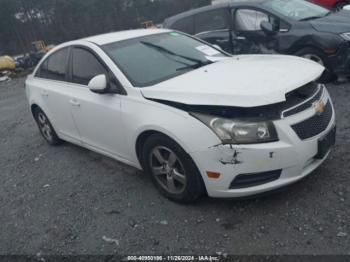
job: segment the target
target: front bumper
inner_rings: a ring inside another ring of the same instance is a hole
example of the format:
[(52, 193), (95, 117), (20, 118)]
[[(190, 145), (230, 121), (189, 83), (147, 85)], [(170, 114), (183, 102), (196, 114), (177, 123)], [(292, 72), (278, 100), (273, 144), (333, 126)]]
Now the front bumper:
[[(261, 144), (247, 145), (220, 145), (214, 146), (203, 151), (190, 153), (196, 163), (203, 177), (209, 196), (214, 197), (228, 198), (237, 197), (244, 197), (258, 194), (273, 190), (293, 183), (303, 178), (312, 172), (325, 161), (329, 154), (329, 151), (323, 159), (318, 159), (319, 140), (328, 134), (335, 126), (335, 114), (331, 100), (326, 90), (322, 100), (325, 103), (331, 103), (332, 109), (332, 116), (328, 125), (323, 131), (309, 139), (302, 140), (293, 129), (292, 126), (316, 115), (313, 107), (294, 115), (274, 122), (280, 140), (277, 142)], [(254, 186), (232, 189), (231, 183), (238, 177), (244, 175), (268, 172), (280, 170), (280, 176), (275, 180)], [(208, 177), (207, 172), (213, 172), (222, 174), (218, 179)]]

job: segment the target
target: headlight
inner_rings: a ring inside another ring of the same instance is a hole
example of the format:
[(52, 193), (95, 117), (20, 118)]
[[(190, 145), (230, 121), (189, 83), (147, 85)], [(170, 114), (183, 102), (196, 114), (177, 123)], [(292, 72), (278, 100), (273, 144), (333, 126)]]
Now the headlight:
[(340, 34), (340, 35), (344, 40), (349, 41), (350, 41), (350, 33), (342, 33), (344, 34)]
[(278, 141), (278, 138), (276, 130), (272, 122), (251, 122), (239, 121), (228, 119), (196, 113), (190, 113), (195, 117), (205, 124), (214, 131), (216, 135), (220, 138), (223, 144), (245, 144), (262, 143)]

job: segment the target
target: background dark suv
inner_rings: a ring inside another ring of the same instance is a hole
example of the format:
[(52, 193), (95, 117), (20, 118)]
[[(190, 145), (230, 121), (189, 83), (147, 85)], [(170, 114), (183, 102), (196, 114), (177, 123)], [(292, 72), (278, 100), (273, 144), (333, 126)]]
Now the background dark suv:
[(335, 75), (350, 76), (350, 11), (331, 12), (330, 10), (306, 1), (300, 0), (289, 1), (283, 0), (256, 0), (214, 5), (189, 11), (164, 20), (164, 27), (182, 31), (196, 36), (208, 42), (219, 46), (226, 51), (234, 54), (277, 53), (296, 55), (310, 59), (324, 65), (328, 70), (328, 76)]

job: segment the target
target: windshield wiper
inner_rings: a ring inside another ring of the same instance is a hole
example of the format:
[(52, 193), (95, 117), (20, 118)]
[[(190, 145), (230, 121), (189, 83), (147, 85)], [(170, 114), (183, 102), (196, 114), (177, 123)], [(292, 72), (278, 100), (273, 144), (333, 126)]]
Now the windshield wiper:
[(176, 71), (181, 71), (189, 69), (196, 69), (203, 66), (208, 65), (214, 63), (210, 61), (206, 62), (201, 62), (201, 64), (197, 64), (189, 65), (179, 68), (176, 69)]
[(194, 65), (189, 65), (185, 67), (178, 69), (181, 70), (189, 68), (196, 68), (207, 65), (212, 63), (211, 61), (205, 62), (199, 59), (194, 58), (178, 54), (164, 47), (148, 42), (144, 41), (141, 41), (139, 42), (145, 45), (156, 49), (160, 51), (168, 54), (174, 56), (182, 58), (195, 63)]

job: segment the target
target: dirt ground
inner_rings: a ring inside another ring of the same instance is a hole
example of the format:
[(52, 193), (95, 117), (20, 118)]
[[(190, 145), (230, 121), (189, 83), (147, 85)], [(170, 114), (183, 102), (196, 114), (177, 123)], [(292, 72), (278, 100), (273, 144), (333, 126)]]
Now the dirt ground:
[(0, 254), (156, 254), (249, 254), (350, 254), (350, 118), (350, 84), (330, 85), (329, 89), (336, 107), (338, 128), (337, 143), (329, 159), (309, 177), (279, 193), (263, 198), (239, 201), (204, 198), (194, 205), (179, 205), (171, 202), (159, 195), (148, 178), (141, 172), (118, 162), (67, 143), (59, 147), (49, 147), (40, 136), (29, 111), (24, 92), (24, 79), (20, 78), (7, 83), (0, 83), (0, 226)]

